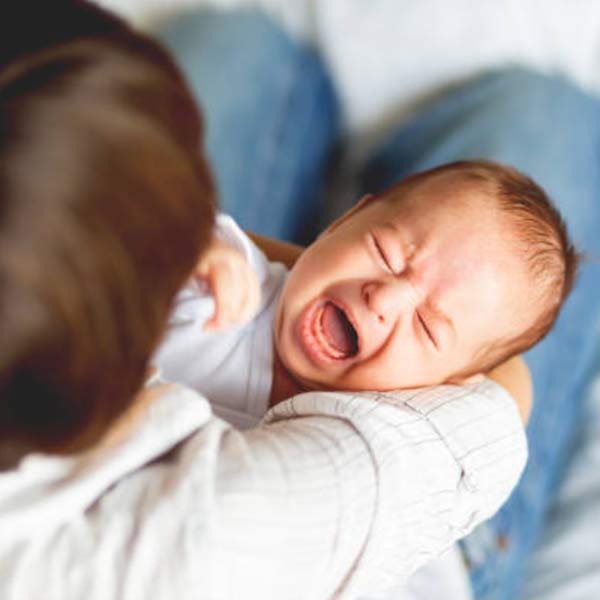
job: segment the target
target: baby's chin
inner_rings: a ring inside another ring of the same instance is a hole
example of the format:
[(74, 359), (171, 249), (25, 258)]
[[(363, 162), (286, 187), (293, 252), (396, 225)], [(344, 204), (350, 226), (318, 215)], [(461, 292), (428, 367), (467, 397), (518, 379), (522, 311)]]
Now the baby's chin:
[(292, 379), (296, 386), (302, 391), (360, 391), (366, 389), (358, 382), (346, 377), (342, 374), (328, 372), (324, 372), (324, 370), (296, 368), (293, 361), (287, 360), (278, 354), (277, 359), (286, 373), (288, 377)]
[(414, 389), (450, 383), (442, 377), (429, 381), (418, 381), (408, 378), (398, 378), (391, 380), (378, 379), (378, 381), (365, 381), (364, 373), (350, 373), (346, 371), (336, 373), (332, 370), (316, 369), (312, 368), (306, 369), (294, 366), (294, 362), (283, 356), (275, 349), (279, 362), (285, 370), (288, 377), (292, 379), (298, 389), (302, 391), (340, 391), (353, 392), (368, 391), (391, 392), (409, 389)]
[[(297, 365), (297, 361), (293, 359), (293, 352), (288, 352), (282, 336), (274, 335), (274, 362), (275, 368), (283, 371), (283, 375), (291, 381), (299, 391), (334, 390), (339, 389), (334, 382), (330, 382), (327, 377), (323, 377), (323, 374), (315, 373), (313, 369), (302, 368), (301, 366)], [(311, 370), (310, 374), (306, 372)]]

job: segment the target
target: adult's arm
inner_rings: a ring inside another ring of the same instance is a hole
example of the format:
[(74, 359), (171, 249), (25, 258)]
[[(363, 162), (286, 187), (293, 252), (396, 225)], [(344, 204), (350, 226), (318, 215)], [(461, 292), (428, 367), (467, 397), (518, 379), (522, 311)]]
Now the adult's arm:
[(270, 261), (279, 262), (283, 263), (289, 269), (292, 267), (302, 252), (304, 248), (296, 244), (279, 240), (250, 232), (246, 232), (250, 238), (264, 253)]
[[(261, 427), (241, 433), (214, 417), (168, 452), (123, 477), (56, 533), (10, 551), (10, 572), (16, 573), (6, 598), (22, 597), (110, 599), (114, 598), (293, 599), (352, 598), (361, 593), (382, 590), (404, 578), (497, 510), (515, 485), (526, 459), (524, 432), (514, 404), (503, 389), (488, 381), (473, 387), (449, 386), (391, 394), (304, 393), (271, 409)], [(172, 398), (152, 413), (178, 408)], [(143, 433), (150, 442), (159, 431)], [(183, 425), (188, 428), (190, 417), (185, 415)]]
[(517, 355), (509, 359), (485, 375), (506, 389), (516, 402), (523, 423), (527, 423), (530, 415), (533, 401), (533, 386), (530, 372), (528, 367), (521, 355)]

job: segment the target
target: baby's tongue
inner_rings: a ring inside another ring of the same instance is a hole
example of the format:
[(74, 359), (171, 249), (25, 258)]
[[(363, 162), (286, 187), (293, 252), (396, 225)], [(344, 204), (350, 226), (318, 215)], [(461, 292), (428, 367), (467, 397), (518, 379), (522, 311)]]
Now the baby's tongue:
[(332, 304), (328, 302), (324, 307), (321, 320), (321, 327), (331, 345), (340, 352), (347, 356), (355, 351), (355, 340), (350, 329), (350, 325), (342, 311)]

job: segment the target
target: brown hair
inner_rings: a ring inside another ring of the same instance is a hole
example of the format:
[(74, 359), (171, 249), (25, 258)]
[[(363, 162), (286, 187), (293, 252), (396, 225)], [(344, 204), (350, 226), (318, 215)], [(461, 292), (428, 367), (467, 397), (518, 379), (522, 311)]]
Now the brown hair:
[[(27, 444), (37, 449), (59, 451), (88, 445), (127, 406), (143, 381), (149, 358), (162, 333), (172, 300), (209, 240), (214, 220), (213, 186), (200, 152), (201, 124), (195, 103), (174, 63), (159, 45), (87, 2), (53, 2), (43, 24), (51, 39), (33, 38), (0, 53), (0, 367), (0, 441)], [(9, 39), (20, 39), (18, 26)]]
[(497, 200), (500, 211), (506, 215), (520, 245), (535, 284), (540, 308), (537, 317), (527, 330), (511, 339), (498, 340), (483, 347), (474, 361), (476, 366), (469, 366), (469, 372), (487, 371), (514, 355), (524, 352), (543, 338), (553, 326), (559, 314), (562, 305), (572, 290), (580, 260), (580, 256), (569, 238), (566, 226), (560, 214), (544, 191), (536, 182), (513, 167), (486, 160), (471, 160), (452, 162), (412, 176), (404, 180), (403, 184), (414, 185), (423, 180), (443, 173), (455, 173), (466, 180), (487, 186), (491, 196)]

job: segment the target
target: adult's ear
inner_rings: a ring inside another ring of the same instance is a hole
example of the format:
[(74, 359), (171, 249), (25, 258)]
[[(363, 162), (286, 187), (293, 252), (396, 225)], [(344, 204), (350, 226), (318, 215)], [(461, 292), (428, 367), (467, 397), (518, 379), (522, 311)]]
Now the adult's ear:
[(376, 195), (372, 194), (367, 194), (361, 198), (354, 206), (333, 222), (323, 231), (321, 235), (330, 233), (339, 227), (343, 223), (352, 217), (361, 210), (368, 204), (376, 199)]

